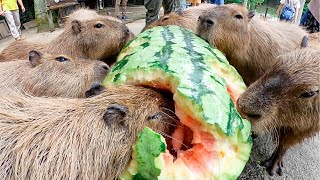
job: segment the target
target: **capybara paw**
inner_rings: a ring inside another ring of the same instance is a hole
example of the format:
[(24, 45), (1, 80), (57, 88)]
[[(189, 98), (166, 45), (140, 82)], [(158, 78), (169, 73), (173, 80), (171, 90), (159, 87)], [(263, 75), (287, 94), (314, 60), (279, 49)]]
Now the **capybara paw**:
[(104, 115), (103, 118), (107, 124), (114, 122), (118, 122), (118, 123), (122, 124), (123, 122), (124, 117), (126, 116), (128, 112), (128, 108), (126, 106), (116, 105), (112, 105), (108, 107), (107, 110)]
[(276, 173), (281, 176), (283, 173), (283, 164), (282, 159), (278, 159), (271, 157), (271, 158), (263, 162), (262, 163), (261, 165), (267, 168), (267, 172), (268, 172), (270, 176), (272, 176)]
[(95, 82), (91, 85), (90, 89), (85, 92), (85, 96), (86, 98), (93, 97), (93, 96), (101, 94), (105, 89), (105, 88), (102, 84)]

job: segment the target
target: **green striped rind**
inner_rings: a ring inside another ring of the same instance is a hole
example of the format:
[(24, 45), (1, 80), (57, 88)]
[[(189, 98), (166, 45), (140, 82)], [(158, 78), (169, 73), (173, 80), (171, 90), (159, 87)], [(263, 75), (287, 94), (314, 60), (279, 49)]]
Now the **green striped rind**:
[(221, 52), (213, 48), (203, 40), (187, 30), (176, 26), (167, 26), (165, 27), (156, 27), (142, 33), (128, 44), (122, 51), (118, 57), (118, 61), (104, 81), (104, 85), (113, 84), (121, 84), (125, 83), (150, 85), (149, 83), (169, 84), (170, 89), (174, 95), (175, 102), (182, 106), (187, 105), (191, 116), (197, 119), (201, 119), (211, 125), (217, 125), (221, 128), (222, 132), (229, 136), (234, 135), (238, 128), (240, 130), (244, 141), (250, 141), (250, 127), (244, 128), (243, 120), (236, 110), (226, 89), (226, 81), (218, 76), (215, 69), (211, 64), (217, 64), (230, 74), (232, 74), (239, 85), (239, 89), (245, 89), (245, 86), (236, 70), (231, 66)]

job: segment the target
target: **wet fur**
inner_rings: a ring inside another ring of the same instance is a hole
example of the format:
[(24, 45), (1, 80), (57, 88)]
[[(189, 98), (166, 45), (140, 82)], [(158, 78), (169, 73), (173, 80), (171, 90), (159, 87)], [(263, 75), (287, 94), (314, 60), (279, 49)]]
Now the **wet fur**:
[[(23, 96), (18, 94), (10, 97), (0, 96), (0, 176), (4, 179), (115, 179), (123, 172), (131, 158), (132, 150), (132, 145), (136, 141), (137, 135), (146, 125), (159, 132), (169, 133), (169, 126), (166, 122), (171, 121), (171, 117), (163, 113), (163, 108), (173, 108), (163, 96), (152, 90), (140, 87), (128, 86), (122, 86), (120, 87), (108, 87), (104, 93), (87, 99), (45, 98)], [(122, 107), (127, 111), (125, 115), (116, 116), (112, 119), (102, 119), (107, 110), (116, 106), (117, 107)], [(149, 119), (160, 113), (157, 119)]]
[[(211, 45), (215, 46), (225, 54), (231, 65), (234, 66), (243, 78), (246, 84), (249, 85), (262, 76), (266, 70), (270, 69), (276, 61), (277, 56), (296, 49), (299, 49), (301, 40), (306, 33), (301, 27), (290, 23), (267, 21), (255, 16), (250, 19), (250, 14), (247, 9), (241, 6), (233, 4), (227, 4), (229, 5), (218, 6), (213, 8), (208, 12), (201, 15), (201, 21), (199, 21), (197, 29), (197, 34), (204, 39), (208, 41)], [(207, 19), (214, 23), (208, 26)], [(236, 18), (237, 15), (242, 16), (242, 19)]]

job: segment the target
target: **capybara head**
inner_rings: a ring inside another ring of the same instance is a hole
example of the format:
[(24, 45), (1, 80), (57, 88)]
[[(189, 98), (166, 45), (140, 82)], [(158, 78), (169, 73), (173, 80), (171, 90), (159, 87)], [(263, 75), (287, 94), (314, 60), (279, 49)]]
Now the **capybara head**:
[[(70, 15), (70, 19), (66, 23), (65, 32), (60, 35), (57, 39), (49, 45), (45, 47), (47, 51), (53, 53), (59, 53), (63, 52), (65, 54), (71, 55), (72, 57), (77, 56), (82, 58), (95, 59), (104, 61), (110, 65), (115, 59), (125, 44), (134, 36), (132, 32), (128, 29), (128, 27), (119, 20), (110, 16), (99, 15), (95, 12), (91, 12), (92, 10), (83, 9), (77, 11)], [(67, 43), (69, 47), (65, 47)], [(111, 63), (107, 61), (112, 61)]]
[(188, 29), (194, 32), (196, 32), (197, 22), (199, 15), (210, 10), (211, 9), (217, 5), (214, 4), (202, 4), (199, 6), (195, 6), (185, 9), (187, 10), (182, 11), (178, 11), (172, 12), (161, 17), (156, 21), (152, 23), (145, 27), (142, 31), (158, 26), (176, 25), (177, 26)]
[(147, 126), (160, 133), (170, 133), (171, 125), (176, 117), (168, 114), (173, 108), (173, 104), (162, 95), (150, 89), (133, 86), (120, 86), (116, 87), (109, 87), (99, 95), (84, 99), (29, 97), (18, 95), (10, 97), (0, 95), (0, 137), (0, 174), (2, 178), (8, 179), (116, 179), (121, 175), (131, 159), (132, 151), (132, 145), (136, 142), (138, 134)]
[(14, 89), (18, 91), (24, 91), (29, 94), (35, 96), (65, 97), (73, 98), (74, 97), (85, 97), (85, 91), (90, 88), (91, 84), (94, 82), (101, 82), (105, 77), (109, 71), (109, 66), (103, 62), (95, 60), (88, 60), (79, 58), (75, 59), (64, 55), (52, 55), (35, 50), (29, 51), (29, 61), (22, 60), (0, 63), (1, 74), (2, 82), (0, 82), (0, 86)]
[(238, 109), (241, 115), (252, 123), (253, 129), (256, 133), (261, 133), (273, 130), (276, 128), (285, 127), (297, 129), (301, 132), (305, 129), (312, 127), (320, 127), (319, 124), (320, 101), (319, 97), (320, 77), (320, 50), (313, 50), (309, 48), (305, 48), (296, 52), (292, 52), (278, 57), (278, 62), (258, 80), (247, 88), (248, 89), (239, 97), (237, 104)]
[(208, 41), (212, 45), (216, 46), (220, 50), (226, 54), (229, 49), (240, 47), (247, 44), (246, 42), (250, 39), (250, 27), (249, 23), (254, 15), (252, 12), (248, 12), (248, 10), (242, 6), (234, 4), (227, 4), (229, 5), (216, 6), (199, 16), (197, 27), (197, 34), (202, 38)]
[(110, 18), (102, 17), (104, 16), (100, 16), (94, 20), (83, 21), (75, 20), (71, 22), (73, 34), (78, 41), (79, 45), (84, 52), (82, 52), (88, 56), (84, 58), (89, 58), (102, 60), (106, 57), (116, 56), (120, 51), (127, 41), (131, 38), (132, 34), (127, 26), (115, 20), (110, 20)]
[(172, 12), (163, 16), (162, 15), (159, 19), (145, 27), (144, 28), (142, 31), (142, 32), (148, 29), (150, 29), (154, 27), (159, 26), (176, 25), (182, 27), (188, 26), (191, 20), (186, 19), (183, 15), (185, 13), (182, 11), (175, 11), (177, 12)]

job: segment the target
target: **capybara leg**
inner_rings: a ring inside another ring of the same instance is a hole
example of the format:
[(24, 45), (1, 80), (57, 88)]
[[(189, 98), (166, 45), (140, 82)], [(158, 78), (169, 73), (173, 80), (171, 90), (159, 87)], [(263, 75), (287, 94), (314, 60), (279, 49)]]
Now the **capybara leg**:
[(124, 117), (128, 114), (128, 108), (126, 106), (116, 105), (116, 104), (108, 107), (106, 112), (105, 113), (103, 117), (104, 121), (109, 125), (111, 125), (113, 123), (117, 123), (121, 125), (123, 125), (123, 121)]
[(267, 170), (270, 176), (272, 176), (276, 173), (280, 175), (284, 174), (283, 173), (283, 163), (282, 161), (285, 153), (287, 149), (283, 149), (282, 147), (278, 147), (277, 149), (270, 158), (262, 163), (262, 166), (267, 167)]
[(91, 85), (90, 89), (85, 92), (85, 97), (87, 98), (95, 96), (101, 94), (106, 89), (102, 84), (95, 82)]
[(276, 150), (273, 154), (269, 159), (262, 163), (263, 166), (267, 167), (267, 170), (271, 176), (275, 174), (276, 173), (280, 175), (282, 175), (283, 171), (283, 164), (282, 160), (287, 150), (294, 145), (299, 143), (303, 141), (305, 136), (302, 135), (297, 132), (294, 133), (291, 128), (282, 128), (277, 130), (278, 135), (279, 139), (279, 144)]

